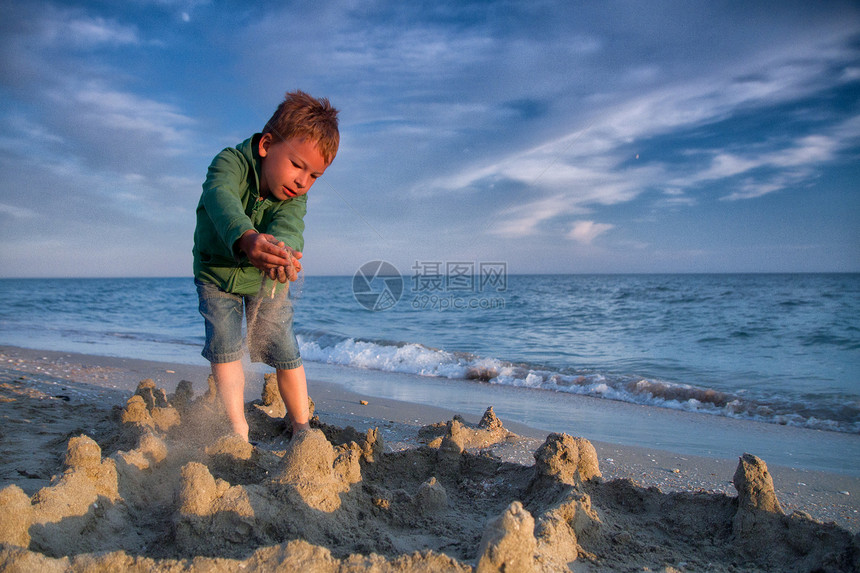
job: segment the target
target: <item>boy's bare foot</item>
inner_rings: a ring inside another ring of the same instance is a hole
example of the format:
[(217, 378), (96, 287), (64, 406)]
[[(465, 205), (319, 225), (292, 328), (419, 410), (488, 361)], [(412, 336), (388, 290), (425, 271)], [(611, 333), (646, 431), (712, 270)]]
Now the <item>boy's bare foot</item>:
[(233, 425), (233, 432), (246, 441), (249, 441), (249, 426), (246, 421), (244, 424), (239, 424)]

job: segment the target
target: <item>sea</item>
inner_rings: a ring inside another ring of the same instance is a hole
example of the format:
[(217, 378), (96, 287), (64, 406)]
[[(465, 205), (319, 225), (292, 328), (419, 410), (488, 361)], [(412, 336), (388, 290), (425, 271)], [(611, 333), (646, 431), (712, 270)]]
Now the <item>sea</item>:
[[(292, 290), (296, 332), (309, 377), (319, 376), (365, 392), (446, 407), (484, 408), (490, 396), (506, 396), (513, 416), (523, 423), (548, 426), (567, 415), (559, 409), (567, 396), (582, 395), (611, 404), (631, 403), (644, 418), (659, 409), (802, 428), (836, 434), (860, 434), (860, 274), (641, 274), (619, 275), (508, 275), (505, 268), (465, 268), (454, 274), (401, 274), (386, 264), (366, 265), (353, 276), (305, 276)], [(202, 365), (203, 328), (192, 278), (95, 278), (87, 279), (0, 279), (0, 344), (43, 349)], [(529, 404), (555, 404), (554, 420), (535, 420)], [(601, 438), (614, 439), (637, 431), (599, 430)], [(457, 396), (477, 396), (477, 404), (464, 404)]]

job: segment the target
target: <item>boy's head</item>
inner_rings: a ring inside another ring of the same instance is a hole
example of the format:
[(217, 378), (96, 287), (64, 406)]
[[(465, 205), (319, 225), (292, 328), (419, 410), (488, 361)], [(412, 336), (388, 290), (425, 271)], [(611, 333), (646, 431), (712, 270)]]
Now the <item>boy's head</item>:
[(333, 160), (337, 152), (339, 141), (337, 110), (332, 107), (326, 98), (318, 100), (301, 91), (288, 93), (264, 128), (258, 149), (261, 158), (261, 194), (265, 196), (271, 195), (280, 201), (305, 194)]
[(270, 133), (274, 142), (286, 141), (294, 138), (305, 139), (315, 143), (327, 164), (331, 163), (336, 155), (339, 146), (338, 115), (338, 110), (332, 107), (328, 99), (324, 98), (317, 99), (302, 91), (287, 92), (284, 100), (278, 107), (263, 129), (263, 135)]

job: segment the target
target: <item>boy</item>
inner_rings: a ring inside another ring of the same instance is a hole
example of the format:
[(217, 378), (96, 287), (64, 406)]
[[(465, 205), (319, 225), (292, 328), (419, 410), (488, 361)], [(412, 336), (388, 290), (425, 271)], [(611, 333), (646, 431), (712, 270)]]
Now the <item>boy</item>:
[(309, 416), (306, 378), (292, 326), (292, 308), (283, 292), (270, 298), (270, 286), (262, 287), (265, 278), (282, 283), (296, 280), (300, 265), (308, 190), (334, 160), (339, 144), (337, 112), (326, 99), (316, 99), (300, 91), (288, 93), (262, 131), (233, 148), (227, 148), (217, 155), (210, 165), (197, 211), (197, 224), (194, 236), (194, 273), (199, 299), (199, 309), (205, 320), (206, 340), (202, 355), (210, 361), (216, 385), (233, 431), (247, 441), (249, 428), (244, 413), (244, 371), (241, 361), (243, 304), (245, 310), (251, 361), (267, 363), (276, 369), (279, 390), (287, 409), (294, 433), (308, 428)]

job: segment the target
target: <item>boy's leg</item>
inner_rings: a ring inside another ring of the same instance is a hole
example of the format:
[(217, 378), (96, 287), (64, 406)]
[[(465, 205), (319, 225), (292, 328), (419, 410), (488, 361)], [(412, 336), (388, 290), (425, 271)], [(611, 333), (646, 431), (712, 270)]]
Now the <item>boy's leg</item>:
[(295, 335), (292, 328), (293, 320), (293, 306), (284, 292), (272, 298), (266, 297), (252, 297), (248, 307), (254, 309), (254, 319), (249, 321), (248, 344), (252, 361), (265, 363), (275, 368), (277, 377), (279, 391), (285, 405), (294, 432), (309, 428), (309, 408), (306, 376)]
[(309, 408), (306, 375), (303, 365), (293, 369), (277, 369), (277, 377), (279, 390), (292, 424), (293, 432), (309, 428)]
[(211, 365), (219, 396), (223, 404), (229, 421), (234, 432), (247, 441), (249, 436), (249, 427), (244, 412), (244, 388), (245, 382), (243, 366), (241, 360), (227, 363), (212, 363)]
[(248, 425), (244, 415), (244, 372), (241, 361), (243, 353), (242, 336), (243, 296), (226, 293), (214, 284), (195, 280), (199, 301), (199, 310), (205, 321), (206, 340), (202, 354), (211, 364), (212, 371), (220, 397), (233, 430), (247, 440), (248, 436)]

